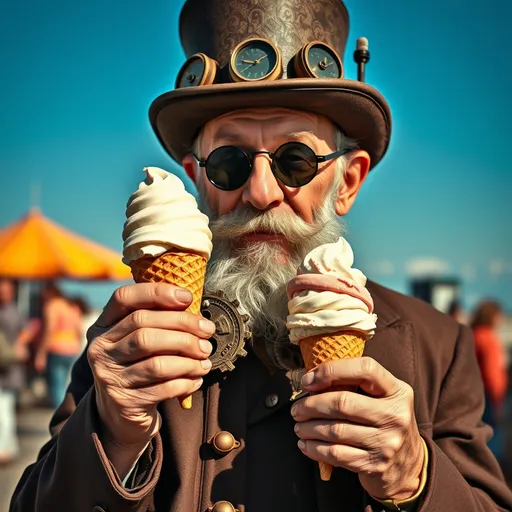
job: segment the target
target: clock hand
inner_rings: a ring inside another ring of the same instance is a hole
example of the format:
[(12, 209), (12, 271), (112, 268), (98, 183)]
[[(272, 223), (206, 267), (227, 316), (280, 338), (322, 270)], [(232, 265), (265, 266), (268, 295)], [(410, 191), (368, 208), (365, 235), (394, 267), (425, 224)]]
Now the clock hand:
[(243, 63), (250, 63), (250, 65), (239, 72), (242, 73), (243, 73), (249, 69), (253, 66), (259, 64), (263, 59), (267, 58), (267, 55), (263, 55), (263, 56), (253, 61), (242, 60)]
[(253, 68), (254, 63), (252, 63), (252, 64), (248, 66), (239, 72), (242, 74), (246, 71), (250, 69), (252, 66)]
[(334, 61), (329, 62), (328, 63), (326, 58), (323, 59), (325, 60), (323, 60), (318, 63), (318, 67), (322, 70), (323, 70), (327, 69), (330, 65), (334, 64)]
[(249, 64), (253, 65), (258, 63), (255, 61), (250, 60), (242, 59), (242, 61), (240, 62)]

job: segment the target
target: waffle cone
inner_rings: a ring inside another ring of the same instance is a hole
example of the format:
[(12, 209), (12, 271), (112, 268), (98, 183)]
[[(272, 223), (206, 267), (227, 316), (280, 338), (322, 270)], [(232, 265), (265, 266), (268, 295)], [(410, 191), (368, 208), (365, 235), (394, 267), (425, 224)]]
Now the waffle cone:
[[(164, 282), (188, 289), (193, 294), (193, 299), (187, 311), (196, 314), (200, 313), (201, 302), (205, 277), (207, 261), (205, 257), (190, 253), (169, 251), (157, 257), (146, 257), (135, 260), (130, 264), (133, 277), (136, 283), (149, 282)], [(188, 396), (179, 400), (183, 409), (191, 409), (192, 405), (192, 396)]]
[[(366, 339), (365, 335), (361, 332), (352, 330), (353, 331), (343, 331), (327, 334), (318, 335), (303, 339), (299, 341), (299, 345), (306, 369), (309, 371), (317, 367), (318, 365), (327, 361), (362, 356)], [(322, 480), (326, 481), (330, 480), (333, 467), (329, 463), (319, 462), (320, 475)]]

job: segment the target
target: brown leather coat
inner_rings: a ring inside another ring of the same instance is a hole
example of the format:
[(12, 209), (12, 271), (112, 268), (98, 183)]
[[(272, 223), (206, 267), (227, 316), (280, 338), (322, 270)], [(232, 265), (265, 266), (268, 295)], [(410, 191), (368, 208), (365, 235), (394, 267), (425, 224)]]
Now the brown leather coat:
[[(241, 512), (305, 511), (330, 512), (379, 512), (385, 508), (371, 499), (360, 486), (357, 476), (337, 467), (330, 482), (320, 482), (316, 464), (301, 454), (297, 447), (290, 410), (291, 385), (284, 373), (270, 374), (255, 355), (238, 362), (235, 370), (220, 379), (214, 374), (206, 387), (195, 394), (193, 410), (182, 411), (175, 399), (161, 404), (163, 423), (160, 434), (140, 464), (134, 490), (124, 489), (106, 457), (99, 439), (92, 376), (84, 355), (75, 366), (65, 402), (55, 413), (51, 427), (53, 438), (42, 450), (36, 463), (25, 471), (13, 498), (11, 510), (19, 512), (45, 511), (90, 512), (94, 511), (130, 512), (154, 510), (165, 512), (203, 512), (220, 500), (230, 501)], [(418, 511), (426, 512), (512, 511), (512, 495), (505, 484), (498, 464), (486, 446), (491, 430), (480, 422), (483, 409), (483, 390), (470, 332), (424, 303), (370, 283), (369, 288), (375, 301), (378, 317), (377, 332), (364, 351), (414, 388), (417, 424), (428, 445), (430, 462), (427, 487)], [(218, 431), (230, 431), (241, 445), (222, 457), (216, 455), (208, 442)]]

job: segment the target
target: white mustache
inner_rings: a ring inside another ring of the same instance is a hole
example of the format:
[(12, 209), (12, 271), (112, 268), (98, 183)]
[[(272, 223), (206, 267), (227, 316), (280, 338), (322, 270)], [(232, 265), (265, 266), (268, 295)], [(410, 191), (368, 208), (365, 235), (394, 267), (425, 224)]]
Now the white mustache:
[(304, 243), (304, 239), (315, 235), (325, 228), (325, 223), (316, 222), (309, 224), (295, 214), (291, 213), (276, 213), (272, 210), (267, 210), (262, 212), (249, 206), (243, 206), (218, 218), (210, 221), (210, 228), (215, 238), (221, 239), (232, 239), (254, 233), (262, 232), (277, 235), (281, 235), (292, 245)]

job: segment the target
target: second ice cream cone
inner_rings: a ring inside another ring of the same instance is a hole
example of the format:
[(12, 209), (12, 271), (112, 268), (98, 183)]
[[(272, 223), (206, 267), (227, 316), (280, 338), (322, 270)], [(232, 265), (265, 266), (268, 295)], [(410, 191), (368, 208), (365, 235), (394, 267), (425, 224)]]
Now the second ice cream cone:
[[(305, 365), (308, 372), (326, 361), (362, 356), (366, 341), (374, 335), (377, 317), (373, 312), (374, 306), (372, 297), (366, 287), (366, 276), (359, 270), (352, 267), (354, 260), (352, 249), (346, 240), (340, 237), (337, 242), (320, 245), (308, 253), (297, 270), (297, 275), (288, 282), (287, 290), (289, 315), (285, 326), (290, 330), (290, 342), (299, 345)], [(321, 480), (330, 480), (332, 465), (319, 463)]]
[[(299, 345), (306, 369), (309, 371), (315, 368), (320, 364), (328, 361), (333, 360), (355, 357), (361, 357), (363, 353), (366, 339), (366, 335), (358, 331), (350, 331), (348, 330), (335, 333), (318, 335), (305, 338), (299, 341)], [(320, 476), (323, 481), (328, 481), (331, 477), (333, 466), (324, 462), (319, 462)]]

